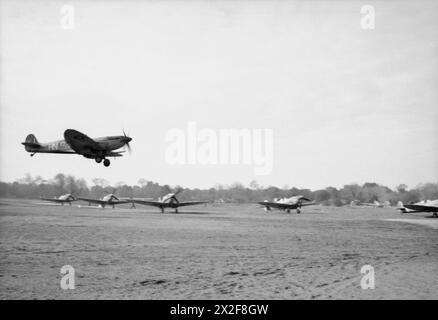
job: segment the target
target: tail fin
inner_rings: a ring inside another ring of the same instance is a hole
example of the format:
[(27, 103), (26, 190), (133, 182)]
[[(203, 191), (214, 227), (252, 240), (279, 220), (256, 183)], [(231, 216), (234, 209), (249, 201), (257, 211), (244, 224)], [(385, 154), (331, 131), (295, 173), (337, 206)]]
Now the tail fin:
[(33, 151), (31, 150), (33, 149), (41, 147), (41, 146), (36, 138), (33, 134), (30, 134), (26, 137), (25, 142), (21, 143), (25, 146), (25, 150), (29, 152)]
[(397, 210), (401, 211), (399, 212), (402, 213), (407, 213), (407, 209), (404, 206), (402, 202), (403, 201), (398, 201), (397, 206)]

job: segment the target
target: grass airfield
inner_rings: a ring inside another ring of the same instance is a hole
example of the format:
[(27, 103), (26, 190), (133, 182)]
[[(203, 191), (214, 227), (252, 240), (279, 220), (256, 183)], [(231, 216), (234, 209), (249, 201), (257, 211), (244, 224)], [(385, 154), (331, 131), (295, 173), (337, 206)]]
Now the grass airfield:
[[(129, 204), (114, 208), (91, 208), (77, 202), (70, 206), (42, 205), (40, 200), (16, 200), (0, 199), (0, 299), (438, 299), (438, 220), (427, 214), (401, 215), (393, 208), (343, 208), (315, 206), (304, 207), (301, 214), (272, 211), (267, 213), (256, 205), (204, 205), (182, 208), (180, 213), (175, 214), (171, 211), (161, 214), (156, 208), (137, 205), (137, 209), (131, 209)], [(69, 264), (75, 268), (75, 290), (62, 290), (60, 268)], [(375, 289), (362, 290), (360, 284), (362, 276), (360, 272), (362, 265), (372, 265), (375, 273)]]

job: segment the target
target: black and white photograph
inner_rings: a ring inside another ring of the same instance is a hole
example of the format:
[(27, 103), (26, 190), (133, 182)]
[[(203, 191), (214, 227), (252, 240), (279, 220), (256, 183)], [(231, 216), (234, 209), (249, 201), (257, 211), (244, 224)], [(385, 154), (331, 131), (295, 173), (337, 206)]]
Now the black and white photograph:
[[(290, 0), (109, 0), (0, 0), (0, 300), (115, 300), (168, 301), (162, 315), (192, 319), (223, 315), (264, 317), (274, 312), (270, 300), (438, 300), (438, 1), (426, 0), (354, 1)], [(214, 301), (209, 307), (195, 302)]]

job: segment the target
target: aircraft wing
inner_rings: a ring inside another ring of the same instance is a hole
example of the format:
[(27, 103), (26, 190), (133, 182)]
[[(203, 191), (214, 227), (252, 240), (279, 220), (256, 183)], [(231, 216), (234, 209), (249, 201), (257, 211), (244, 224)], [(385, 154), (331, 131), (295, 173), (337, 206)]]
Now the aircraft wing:
[(113, 204), (117, 205), (118, 204), (122, 204), (131, 203), (134, 201), (130, 200), (113, 200), (110, 202), (106, 202), (105, 204), (113, 205)]
[(109, 157), (120, 157), (124, 156), (121, 154), (126, 151), (120, 151), (118, 152), (109, 152), (105, 154)]
[(438, 212), (438, 207), (436, 206), (431, 206), (419, 204), (404, 204), (404, 207), (408, 209), (417, 211), (418, 212)]
[(297, 204), (291, 204), (272, 202), (258, 202), (258, 204), (262, 205), (262, 206), (279, 209), (293, 209), (297, 208)]
[(58, 203), (69, 202), (74, 200), (65, 200), (53, 198), (45, 198), (41, 197), (40, 199), (46, 201), (54, 202)]
[(179, 202), (178, 205), (180, 207), (188, 206), (192, 205), (196, 205), (208, 203), (208, 201), (189, 201), (187, 202)]
[(151, 206), (160, 207), (167, 207), (167, 203), (165, 203), (157, 201), (141, 200), (137, 200), (133, 199), (133, 200), (129, 202), (133, 202), (137, 204), (147, 205)]
[(309, 202), (307, 203), (302, 203), (301, 206), (304, 206), (315, 205), (318, 203), (314, 202)]
[(94, 155), (105, 151), (100, 144), (86, 135), (78, 131), (71, 129), (67, 129), (64, 133), (65, 140), (72, 149), (79, 154), (86, 155)]
[(109, 202), (97, 199), (84, 198), (78, 197), (77, 200), (80, 200), (85, 201), (90, 203), (94, 203), (102, 205), (102, 204), (106, 204)]

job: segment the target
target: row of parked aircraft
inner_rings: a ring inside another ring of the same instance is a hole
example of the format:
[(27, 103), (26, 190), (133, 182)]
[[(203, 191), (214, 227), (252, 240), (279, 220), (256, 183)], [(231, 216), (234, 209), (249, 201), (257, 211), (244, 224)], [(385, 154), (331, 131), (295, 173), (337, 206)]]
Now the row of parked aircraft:
[[(124, 151), (119, 149), (126, 147), (130, 153), (131, 149), (129, 145), (133, 138), (126, 135), (123, 130), (123, 135), (102, 137), (93, 139), (82, 133), (73, 129), (67, 129), (64, 133), (64, 140), (60, 140), (48, 143), (40, 143), (33, 134), (29, 134), (23, 143), (25, 150), (33, 156), (37, 153), (68, 154), (77, 154), (89, 159), (93, 159), (98, 163), (102, 162), (106, 168), (110, 165), (110, 160), (106, 157), (122, 157)], [(86, 201), (90, 204), (95, 203), (103, 207), (109, 205), (113, 207), (118, 204), (132, 203), (132, 205), (139, 204), (157, 207), (163, 212), (165, 208), (173, 208), (177, 213), (179, 207), (208, 203), (205, 201), (197, 201), (181, 202), (175, 197), (182, 189), (173, 193), (169, 193), (157, 201), (149, 199), (120, 199), (113, 194), (108, 194), (103, 199), (76, 198), (70, 194), (63, 195), (58, 198), (41, 198), (45, 200), (63, 204), (78, 200)], [(299, 195), (288, 198), (275, 199), (271, 201), (266, 200), (258, 203), (268, 212), (272, 209), (276, 209), (290, 213), (291, 209), (300, 214), (302, 206), (317, 204), (303, 196)], [(403, 213), (412, 212), (432, 212), (434, 216), (438, 216), (438, 200), (434, 200), (405, 205), (401, 204), (398, 209)], [(372, 203), (361, 203), (357, 201), (353, 201), (351, 205), (379, 207), (383, 207), (386, 205), (375, 201)]]
[[(93, 203), (98, 205), (103, 208), (106, 206), (112, 206), (114, 209), (116, 205), (131, 203), (134, 208), (136, 203), (137, 204), (152, 206), (157, 207), (164, 213), (164, 209), (169, 208), (174, 209), (176, 214), (178, 212), (178, 208), (188, 206), (208, 203), (208, 201), (179, 201), (176, 196), (178, 194), (183, 190), (180, 189), (173, 193), (170, 193), (161, 198), (156, 201), (149, 199), (127, 198), (119, 198), (113, 193), (107, 195), (101, 199), (96, 199), (80, 197), (76, 197), (71, 194), (66, 194), (56, 198), (40, 198), (43, 200), (58, 203), (62, 205), (67, 204), (71, 205), (71, 203), (78, 200), (88, 202), (90, 206)], [(274, 199), (274, 201), (270, 201), (258, 202), (258, 204), (264, 207), (265, 211), (269, 211), (273, 208), (290, 213), (291, 209), (296, 209), (299, 214), (301, 207), (316, 204), (303, 196), (294, 196), (290, 198)]]
[[(91, 205), (92, 203), (97, 204), (104, 209), (106, 205), (115, 208), (115, 205), (131, 203), (133, 208), (137, 204), (152, 206), (159, 208), (163, 214), (166, 208), (170, 208), (175, 210), (175, 213), (178, 213), (178, 208), (188, 206), (208, 203), (208, 201), (187, 201), (183, 202), (178, 200), (176, 195), (182, 191), (181, 189), (173, 193), (170, 193), (155, 201), (151, 199), (125, 198), (119, 198), (112, 193), (107, 195), (101, 199), (95, 199), (79, 197), (75, 197), (71, 194), (67, 194), (63, 195), (58, 198), (40, 198), (43, 200), (63, 204), (61, 205), (67, 204), (71, 205), (72, 202), (80, 200), (87, 202)], [(266, 212), (275, 209), (289, 213), (293, 210), (296, 210), (297, 214), (301, 213), (301, 207), (318, 204), (303, 196), (299, 195), (288, 198), (281, 198), (270, 201), (266, 200), (262, 202), (258, 202), (259, 205), (263, 207)], [(424, 201), (416, 203), (406, 204), (399, 202), (397, 209), (402, 213), (430, 212), (436, 217), (438, 217), (438, 200), (434, 200), (432, 201)], [(377, 205), (373, 207), (382, 207)]]
[(175, 213), (178, 213), (178, 208), (192, 205), (196, 205), (208, 203), (207, 201), (188, 201), (184, 202), (177, 199), (176, 195), (183, 190), (179, 190), (173, 193), (170, 193), (161, 198), (156, 201), (149, 199), (125, 198), (119, 198), (112, 193), (105, 196), (101, 199), (94, 199), (90, 198), (76, 197), (71, 194), (66, 194), (61, 196), (57, 198), (46, 198), (42, 197), (41, 199), (47, 201), (58, 203), (62, 205), (67, 204), (71, 205), (72, 201), (79, 201), (77, 200), (88, 202), (90, 206), (93, 203), (98, 205), (103, 208), (106, 206), (112, 206), (113, 209), (117, 205), (131, 203), (134, 208), (135, 204), (139, 204), (157, 207), (164, 213), (164, 209), (171, 208), (175, 210)]

